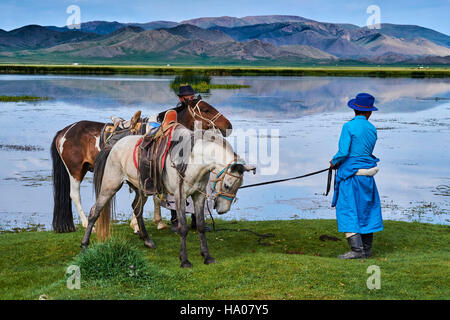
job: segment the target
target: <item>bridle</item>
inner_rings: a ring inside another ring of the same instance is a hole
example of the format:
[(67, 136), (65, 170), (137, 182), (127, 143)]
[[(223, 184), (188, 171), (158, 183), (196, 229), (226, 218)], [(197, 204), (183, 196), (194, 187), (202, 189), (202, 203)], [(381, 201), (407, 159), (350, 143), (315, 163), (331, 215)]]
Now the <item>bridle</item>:
[(194, 120), (198, 120), (199, 119), (207, 122), (208, 124), (208, 128), (218, 129), (217, 128), (215, 124), (215, 123), (222, 115), (218, 110), (217, 113), (213, 118), (209, 119), (204, 117), (200, 109), (199, 104), (202, 100), (203, 99), (199, 99), (195, 105), (196, 106), (192, 107), (188, 104), (188, 110)]
[[(227, 200), (231, 202), (235, 200), (236, 198), (236, 194), (238, 190), (238, 188), (237, 187), (236, 192), (232, 193), (227, 192), (223, 191), (223, 182), (225, 178), (226, 175), (229, 175), (235, 178), (239, 179), (240, 183), (242, 181), (243, 177), (242, 175), (238, 176), (233, 174), (229, 172), (230, 168), (232, 165), (242, 163), (234, 159), (233, 161), (226, 165), (224, 169), (223, 169), (217, 174), (215, 179), (212, 180), (213, 184), (212, 189), (212, 193), (214, 197), (214, 201), (215, 200), (219, 197), (220, 197)], [(215, 188), (217, 183), (219, 183), (219, 191), (215, 191)]]
[[(223, 181), (226, 175), (229, 175), (235, 178), (239, 179), (240, 183), (243, 178), (242, 174), (240, 177), (229, 172), (230, 167), (234, 164), (243, 164), (235, 159), (227, 165), (217, 174), (215, 179), (211, 180), (213, 184), (211, 191), (213, 198), (206, 193), (196, 188), (191, 184), (186, 181), (184, 175), (179, 171), (177, 167), (171, 159), (171, 166), (175, 169), (181, 180), (185, 183), (192, 187), (197, 191), (202, 194), (208, 199), (215, 200), (219, 197), (223, 198), (231, 202), (235, 200), (237, 192), (239, 188), (237, 188), (236, 192), (232, 193), (227, 192), (223, 191)], [(219, 182), (219, 188), (220, 188), (218, 192), (215, 191), (216, 183)]]

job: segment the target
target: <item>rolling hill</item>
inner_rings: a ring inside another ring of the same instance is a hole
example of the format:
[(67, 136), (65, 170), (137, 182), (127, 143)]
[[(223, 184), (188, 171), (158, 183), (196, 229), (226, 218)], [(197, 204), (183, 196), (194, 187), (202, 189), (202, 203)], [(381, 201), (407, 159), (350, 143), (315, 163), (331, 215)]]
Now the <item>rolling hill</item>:
[(29, 25), (10, 31), (0, 30), (0, 61), (27, 59), (29, 61), (44, 59), (48, 55), (59, 61), (82, 59), (100, 59), (113, 62), (117, 59), (148, 62), (155, 61), (179, 61), (212, 59), (219, 63), (228, 63), (234, 61), (255, 61), (283, 63), (333, 63), (337, 61), (354, 61), (358, 63), (412, 63), (416, 61), (428, 61), (447, 65), (450, 54), (450, 36), (420, 26), (408, 25), (382, 24), (380, 29), (371, 29), (343, 23), (324, 23), (297, 16), (279, 15), (265, 15), (267, 16), (227, 17), (204, 17), (179, 22), (167, 21), (154, 21), (146, 23), (126, 23), (102, 21), (93, 21), (80, 24), (82, 29), (74, 30), (64, 27)]

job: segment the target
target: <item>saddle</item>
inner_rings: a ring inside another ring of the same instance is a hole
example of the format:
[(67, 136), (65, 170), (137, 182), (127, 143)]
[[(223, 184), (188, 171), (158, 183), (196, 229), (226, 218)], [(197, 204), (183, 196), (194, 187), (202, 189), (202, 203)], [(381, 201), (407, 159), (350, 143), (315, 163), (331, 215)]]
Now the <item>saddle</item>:
[(152, 130), (144, 136), (137, 146), (139, 151), (137, 166), (139, 173), (141, 188), (145, 195), (162, 194), (164, 193), (164, 188), (162, 180), (166, 157), (171, 148), (172, 130), (178, 125), (177, 120), (177, 113), (173, 110), (166, 111), (166, 113), (160, 127)]
[(111, 116), (112, 123), (107, 123), (103, 128), (100, 137), (100, 147), (102, 148), (107, 145), (112, 147), (117, 141), (126, 136), (131, 135), (142, 135), (146, 133), (147, 129), (148, 118), (141, 118), (141, 112), (139, 109), (130, 120), (124, 120), (123, 118)]

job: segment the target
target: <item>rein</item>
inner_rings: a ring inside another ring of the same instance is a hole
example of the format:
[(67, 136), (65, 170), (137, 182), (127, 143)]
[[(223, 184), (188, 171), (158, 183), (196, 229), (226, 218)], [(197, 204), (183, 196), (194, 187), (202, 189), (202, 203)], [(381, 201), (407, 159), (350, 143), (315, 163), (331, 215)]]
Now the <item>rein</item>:
[(265, 185), (282, 182), (292, 180), (299, 179), (318, 174), (323, 172), (328, 171), (327, 188), (325, 195), (328, 195), (329, 192), (331, 187), (332, 173), (333, 168), (327, 168), (321, 170), (310, 173), (304, 175), (288, 178), (282, 179), (263, 182), (249, 185), (241, 186), (240, 189)]

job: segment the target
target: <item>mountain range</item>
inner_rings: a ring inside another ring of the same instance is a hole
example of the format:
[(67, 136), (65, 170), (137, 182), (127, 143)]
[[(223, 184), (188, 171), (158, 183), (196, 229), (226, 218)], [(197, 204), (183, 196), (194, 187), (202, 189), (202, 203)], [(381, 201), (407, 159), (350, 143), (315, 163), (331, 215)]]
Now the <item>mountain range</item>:
[(208, 62), (219, 64), (237, 63), (284, 64), (303, 64), (308, 63), (331, 64), (347, 61), (368, 64), (418, 63), (423, 64), (450, 64), (450, 36), (427, 28), (411, 25), (381, 24), (381, 29), (372, 29), (351, 24), (325, 23), (297, 16), (277, 15), (270, 16), (226, 17), (216, 17), (200, 18), (178, 22), (168, 21), (156, 21), (145, 23), (125, 23), (101, 21), (83, 22), (78, 30), (65, 27), (29, 25), (10, 31), (0, 30), (0, 61), (38, 61), (42, 59), (70, 62), (75, 61), (94, 61), (159, 63)]

